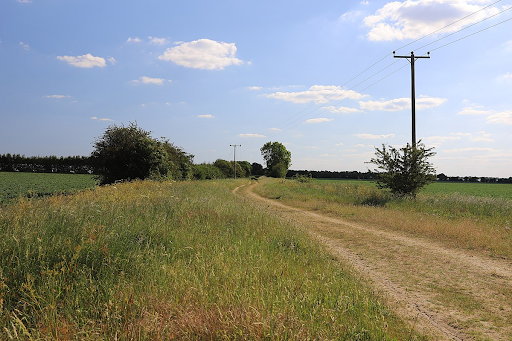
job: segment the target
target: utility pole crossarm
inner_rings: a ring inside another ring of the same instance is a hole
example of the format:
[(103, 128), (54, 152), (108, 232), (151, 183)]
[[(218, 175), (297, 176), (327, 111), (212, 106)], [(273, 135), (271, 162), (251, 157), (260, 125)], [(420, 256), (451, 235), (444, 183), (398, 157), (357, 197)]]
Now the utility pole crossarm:
[(408, 59), (411, 65), (411, 98), (412, 120), (412, 147), (415, 148), (416, 144), (416, 136), (415, 103), (415, 69), (414, 64), (416, 59), (425, 58), (430, 58), (430, 52), (427, 52), (428, 56), (415, 56), (413, 51), (410, 56), (396, 56), (394, 50), (393, 52), (394, 58), (403, 58)]

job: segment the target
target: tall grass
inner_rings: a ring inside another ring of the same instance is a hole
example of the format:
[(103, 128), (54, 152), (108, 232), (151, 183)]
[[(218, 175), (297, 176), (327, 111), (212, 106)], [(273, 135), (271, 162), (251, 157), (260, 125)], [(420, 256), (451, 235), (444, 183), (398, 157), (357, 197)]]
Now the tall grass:
[(227, 181), (178, 183), (134, 182), (84, 191), (71, 196), (58, 196), (35, 200), (24, 199), (0, 209), (0, 340), (65, 340), (80, 339), (103, 340), (194, 339), (283, 339), (400, 340), (420, 338), (395, 317), (350, 271), (332, 259), (300, 229), (269, 214), (263, 209), (232, 195), (231, 189), (242, 182)]
[(290, 204), (309, 209), (317, 210), (361, 222), (365, 222), (389, 229), (399, 230), (428, 237), (438, 241), (459, 247), (484, 251), (496, 256), (512, 258), (512, 200), (500, 197), (464, 195), (457, 192), (451, 193), (437, 191), (431, 194), (425, 191), (419, 194), (416, 199), (400, 198), (393, 197), (389, 192), (380, 190), (366, 182), (324, 181), (314, 181), (310, 183), (301, 183), (292, 180), (282, 181), (272, 181), (272, 179), (264, 179), (261, 186), (256, 187), (256, 191), (265, 197), (279, 199)]

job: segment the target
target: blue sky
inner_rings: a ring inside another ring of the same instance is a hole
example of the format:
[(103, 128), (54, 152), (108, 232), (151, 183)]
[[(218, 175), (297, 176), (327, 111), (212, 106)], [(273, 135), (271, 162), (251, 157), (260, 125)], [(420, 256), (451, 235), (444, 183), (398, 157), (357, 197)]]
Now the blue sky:
[(157, 137), (165, 137), (195, 156), (195, 163), (234, 158), (232, 144), (242, 144), (236, 151), (238, 160), (263, 163), (259, 148), (267, 141), (280, 141), (292, 152), (292, 169), (365, 171), (377, 145), (402, 146), (411, 141), (410, 64), (406, 59), (393, 59), (392, 50), (399, 55), (424, 55), (431, 50), (430, 59), (416, 60), (416, 136), (438, 153), (432, 160), (438, 172), (453, 175), (512, 177), (512, 19), (511, 1), (408, 0), (404, 1), (281, 1), (53, 0), (1, 0), (0, 8), (0, 153), (17, 153), (27, 155), (90, 155), (94, 138), (102, 135), (108, 125), (136, 123)]

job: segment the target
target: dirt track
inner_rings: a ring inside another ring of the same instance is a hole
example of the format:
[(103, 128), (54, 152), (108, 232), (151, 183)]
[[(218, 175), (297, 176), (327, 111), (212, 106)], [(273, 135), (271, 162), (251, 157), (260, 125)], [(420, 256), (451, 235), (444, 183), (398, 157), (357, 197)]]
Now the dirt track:
[(307, 228), (312, 235), (322, 241), (333, 255), (350, 264), (374, 285), (376, 290), (382, 293), (392, 308), (403, 318), (420, 331), (433, 336), (434, 340), (512, 340), (512, 263), (506, 260), (494, 259), (468, 251), (451, 249), (431, 241), (381, 229), (377, 226), (367, 226), (284, 205), (277, 200), (266, 199), (255, 194), (252, 189), (257, 183), (233, 191), (252, 200), (266, 204), (268, 209)]

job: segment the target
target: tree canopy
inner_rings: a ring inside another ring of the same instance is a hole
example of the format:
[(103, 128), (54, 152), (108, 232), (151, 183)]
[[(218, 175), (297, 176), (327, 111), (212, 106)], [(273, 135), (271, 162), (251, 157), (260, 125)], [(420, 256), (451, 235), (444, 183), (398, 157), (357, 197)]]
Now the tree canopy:
[(408, 144), (405, 147), (397, 149), (383, 144), (382, 149), (376, 148), (375, 157), (368, 162), (374, 164), (378, 167), (375, 171), (378, 177), (377, 183), (380, 188), (388, 188), (393, 194), (402, 196), (405, 195), (415, 196), (422, 187), (436, 180), (435, 168), (426, 160), (435, 155), (432, 148), (426, 148), (420, 141), (415, 147)]
[(96, 173), (100, 176), (102, 184), (113, 183), (119, 180), (127, 180), (169, 177), (177, 180), (190, 178), (192, 174), (192, 163), (193, 155), (187, 154), (180, 148), (176, 147), (164, 139), (158, 140), (151, 137), (151, 132), (143, 130), (134, 123), (130, 123), (128, 127), (112, 125), (107, 128), (103, 135), (95, 139), (93, 144), (94, 148), (91, 157)]
[(285, 177), (287, 171), (291, 164), (291, 152), (287, 150), (285, 146), (278, 142), (266, 142), (260, 150), (267, 167), (267, 174), (274, 177)]

